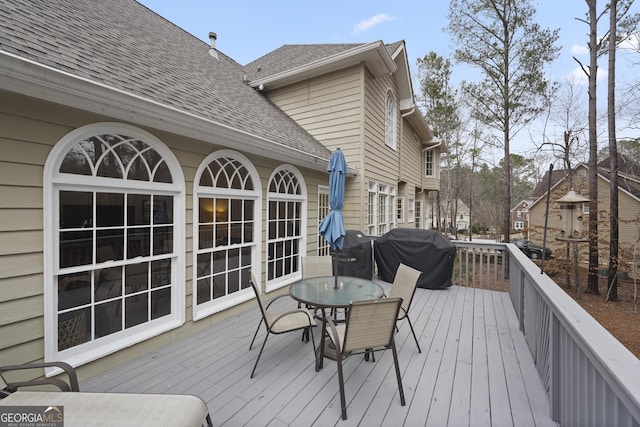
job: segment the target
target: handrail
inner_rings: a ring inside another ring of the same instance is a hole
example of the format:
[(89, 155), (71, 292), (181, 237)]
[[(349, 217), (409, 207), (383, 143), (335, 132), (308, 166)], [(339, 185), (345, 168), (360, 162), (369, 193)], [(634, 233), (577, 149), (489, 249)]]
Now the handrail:
[[(495, 263), (479, 264), (504, 272), (504, 259), (508, 258), (509, 266), (508, 281), (503, 275), (503, 284), (492, 285), (498, 288), (508, 286), (510, 297), (528, 346), (546, 390), (550, 405), (551, 418), (562, 426), (603, 425), (640, 426), (640, 360), (627, 349), (544, 273), (513, 244), (453, 241), (457, 248), (458, 268), (465, 267), (462, 273), (454, 271), (454, 283), (464, 277), (477, 277), (479, 272), (468, 269), (478, 267), (477, 258), (482, 259), (482, 254), (492, 250), (499, 255)], [(483, 286), (481, 282), (457, 283), (466, 286)]]

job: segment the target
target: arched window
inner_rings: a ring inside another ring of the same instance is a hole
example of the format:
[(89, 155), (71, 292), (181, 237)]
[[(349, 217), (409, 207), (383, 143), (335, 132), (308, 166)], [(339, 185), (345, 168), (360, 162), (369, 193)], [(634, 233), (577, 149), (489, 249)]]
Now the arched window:
[(183, 176), (179, 164), (169, 149), (152, 135), (135, 127), (116, 123), (100, 123), (79, 128), (66, 135), (53, 149), (45, 166), (45, 352), (48, 360), (66, 360), (78, 365), (178, 326), (184, 322), (184, 267), (182, 239), (184, 235), (184, 209)]
[(260, 277), (259, 271), (260, 253), (261, 190), (259, 177), (257, 172), (249, 160), (241, 154), (230, 150), (220, 150), (207, 157), (196, 173), (194, 188), (194, 256), (195, 260), (194, 277), (194, 319), (198, 319), (237, 304), (253, 297), (250, 282), (252, 267), (256, 277)]
[(279, 167), (273, 172), (268, 185), (268, 200), (267, 207), (268, 211), (267, 230), (267, 290), (271, 290), (286, 284), (286, 280), (296, 277), (300, 271), (300, 256), (306, 250), (303, 236), (306, 232), (306, 187), (301, 174), (296, 168), (290, 165), (284, 165)]
[(397, 118), (395, 98), (391, 90), (388, 90), (386, 94), (385, 111), (385, 141), (386, 145), (395, 150), (397, 147), (396, 135), (397, 133)]

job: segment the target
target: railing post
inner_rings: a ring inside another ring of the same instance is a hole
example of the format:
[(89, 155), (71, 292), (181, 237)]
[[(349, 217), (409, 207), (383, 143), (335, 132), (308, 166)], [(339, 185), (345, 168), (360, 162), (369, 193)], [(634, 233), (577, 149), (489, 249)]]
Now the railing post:
[(560, 340), (559, 335), (560, 327), (558, 319), (549, 309), (550, 323), (549, 363), (549, 388), (548, 393), (550, 416), (554, 421), (559, 422), (561, 405), (560, 401), (561, 397), (560, 388), (560, 363), (559, 359), (560, 351)]

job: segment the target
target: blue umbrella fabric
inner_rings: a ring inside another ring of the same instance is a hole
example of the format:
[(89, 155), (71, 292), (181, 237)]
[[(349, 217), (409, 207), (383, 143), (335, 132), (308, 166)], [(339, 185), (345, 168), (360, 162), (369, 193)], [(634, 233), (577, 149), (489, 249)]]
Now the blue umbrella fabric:
[(345, 231), (342, 209), (344, 205), (345, 188), (345, 176), (347, 171), (347, 167), (344, 155), (339, 148), (331, 156), (327, 169), (329, 172), (329, 196), (330, 210), (327, 216), (321, 222), (319, 226), (319, 232), (327, 241), (333, 250), (342, 249), (344, 241)]

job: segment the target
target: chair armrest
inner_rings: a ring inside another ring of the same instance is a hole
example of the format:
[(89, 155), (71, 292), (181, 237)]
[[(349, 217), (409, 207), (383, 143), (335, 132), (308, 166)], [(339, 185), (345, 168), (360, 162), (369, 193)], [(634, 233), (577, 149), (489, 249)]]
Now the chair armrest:
[(293, 310), (289, 310), (289, 311), (278, 314), (274, 319), (271, 325), (273, 327), (277, 322), (283, 318), (292, 314), (301, 313), (302, 313), (306, 314), (309, 320), (309, 326), (316, 326), (315, 320), (313, 320), (313, 318), (307, 310), (303, 309), (295, 309)]
[(265, 308), (267, 309), (269, 308), (271, 304), (280, 299), (284, 298), (288, 298), (292, 300), (293, 302), (293, 299), (287, 294), (282, 294), (284, 295), (280, 295), (272, 299), (266, 304)]
[(41, 378), (28, 381), (12, 382), (6, 381), (8, 390), (13, 391), (19, 387), (42, 385), (53, 385), (57, 387), (62, 391), (78, 392), (79, 390), (77, 375), (73, 367), (65, 362), (42, 362), (38, 363), (32, 363), (17, 365), (0, 366), (0, 375), (4, 372), (52, 367), (56, 367), (61, 369), (68, 375), (68, 383), (59, 378)]
[(340, 341), (340, 337), (334, 321), (329, 317), (326, 320), (329, 327), (327, 329), (331, 336), (331, 340), (333, 343), (337, 355), (342, 355), (342, 350), (341, 348), (342, 344)]

